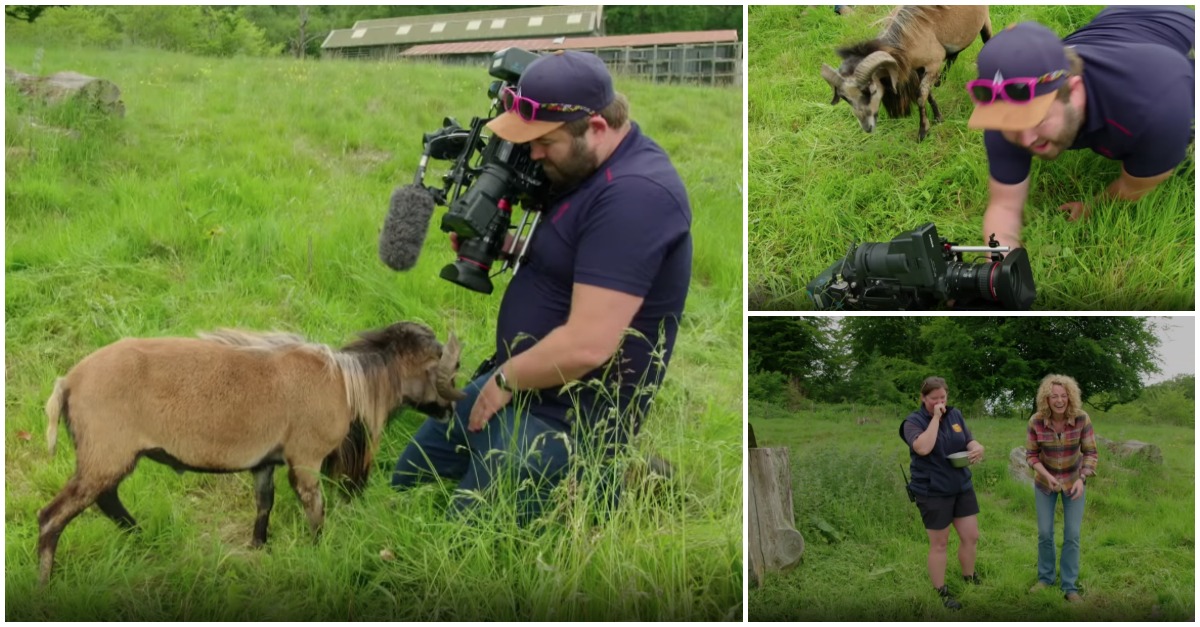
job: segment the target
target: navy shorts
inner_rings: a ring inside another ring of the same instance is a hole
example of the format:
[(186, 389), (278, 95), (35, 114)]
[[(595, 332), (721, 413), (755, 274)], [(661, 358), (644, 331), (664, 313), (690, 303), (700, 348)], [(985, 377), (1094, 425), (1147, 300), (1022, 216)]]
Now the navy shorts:
[(972, 488), (965, 492), (952, 496), (930, 496), (916, 495), (916, 503), (922, 517), (926, 530), (941, 530), (949, 527), (953, 519), (976, 515), (980, 512), (974, 489)]

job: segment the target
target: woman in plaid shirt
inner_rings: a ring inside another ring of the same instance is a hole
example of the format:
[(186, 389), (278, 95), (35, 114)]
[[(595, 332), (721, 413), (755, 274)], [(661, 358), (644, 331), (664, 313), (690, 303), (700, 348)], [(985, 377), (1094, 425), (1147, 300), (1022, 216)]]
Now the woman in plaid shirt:
[(1030, 593), (1054, 585), (1056, 549), (1054, 540), (1055, 506), (1061, 493), (1064, 515), (1064, 540), (1060, 564), (1061, 586), (1067, 600), (1073, 602), (1082, 601), (1076, 585), (1079, 572), (1080, 532), (1085, 502), (1086, 478), (1095, 475), (1098, 457), (1093, 428), (1088, 415), (1081, 409), (1080, 390), (1076, 381), (1069, 376), (1053, 374), (1043, 378), (1037, 393), (1037, 410), (1028, 423), (1026, 449), (1027, 462), (1035, 471), (1035, 494), (1038, 534), (1038, 582), (1031, 588)]

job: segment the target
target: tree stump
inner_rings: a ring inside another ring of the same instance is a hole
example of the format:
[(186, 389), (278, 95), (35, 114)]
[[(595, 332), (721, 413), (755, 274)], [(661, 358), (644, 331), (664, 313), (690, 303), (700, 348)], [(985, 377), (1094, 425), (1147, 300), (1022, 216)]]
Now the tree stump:
[(1032, 469), (1028, 464), (1026, 457), (1026, 449), (1022, 445), (1011, 449), (1009, 456), (1009, 467), (1010, 475), (1017, 481), (1032, 486), (1034, 482)]
[(805, 547), (802, 535), (795, 528), (788, 450), (784, 448), (750, 448), (748, 457), (749, 473), (749, 549), (750, 575), (756, 585), (761, 585), (766, 572), (788, 572), (800, 562)]
[(92, 77), (70, 71), (60, 72), (47, 76), (34, 76), (6, 67), (6, 80), (17, 88), (22, 94), (49, 104), (60, 104), (71, 101), (78, 102), (107, 114), (111, 114), (123, 117), (125, 112), (120, 90), (116, 85), (104, 79)]

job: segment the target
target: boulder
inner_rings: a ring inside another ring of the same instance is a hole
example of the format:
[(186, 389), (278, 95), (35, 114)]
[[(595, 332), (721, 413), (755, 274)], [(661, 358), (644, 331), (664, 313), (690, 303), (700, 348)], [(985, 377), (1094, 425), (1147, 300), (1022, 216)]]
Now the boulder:
[(22, 94), (49, 104), (59, 104), (69, 101), (76, 101), (105, 113), (124, 117), (124, 107), (120, 90), (116, 85), (107, 80), (68, 71), (60, 72), (47, 76), (34, 76), (6, 67), (6, 81), (16, 87)]
[(1152, 444), (1134, 440), (1120, 442), (1109, 442), (1105, 445), (1107, 449), (1119, 457), (1124, 458), (1141, 458), (1153, 464), (1162, 464), (1163, 460), (1161, 450), (1158, 446)]
[(1026, 460), (1026, 450), (1022, 445), (1011, 449), (1009, 456), (1009, 471), (1011, 476), (1017, 481), (1032, 486), (1034, 482), (1032, 469), (1028, 464)]

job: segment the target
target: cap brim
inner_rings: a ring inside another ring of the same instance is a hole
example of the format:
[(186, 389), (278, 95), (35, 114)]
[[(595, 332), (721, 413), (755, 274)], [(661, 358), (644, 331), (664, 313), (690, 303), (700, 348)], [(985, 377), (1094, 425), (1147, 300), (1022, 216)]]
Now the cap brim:
[(509, 112), (498, 116), (488, 123), (487, 127), (496, 135), (512, 143), (525, 143), (538, 138), (562, 126), (565, 122), (539, 121), (527, 122), (514, 112)]
[(988, 105), (976, 105), (968, 123), (968, 128), (984, 130), (1013, 131), (1027, 130), (1040, 124), (1047, 114), (1056, 95), (1055, 91), (1035, 98), (1027, 103), (1018, 104), (1002, 100), (998, 100)]

